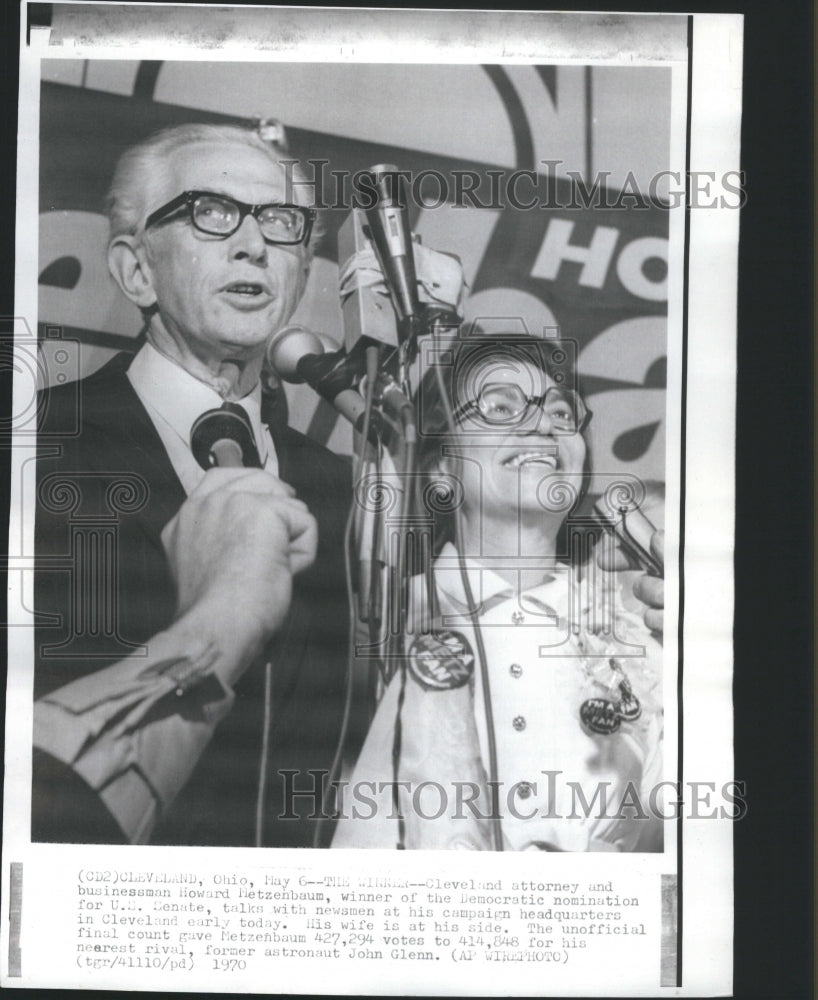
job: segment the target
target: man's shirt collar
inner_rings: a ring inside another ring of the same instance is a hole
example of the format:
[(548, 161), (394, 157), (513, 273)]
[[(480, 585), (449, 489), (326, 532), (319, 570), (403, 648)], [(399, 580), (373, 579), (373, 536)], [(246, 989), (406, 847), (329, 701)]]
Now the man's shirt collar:
[[(159, 414), (189, 448), (192, 424), (207, 410), (221, 407), (223, 399), (214, 389), (198, 379), (146, 342), (135, 356), (128, 370), (128, 377), (140, 398)], [(263, 466), (267, 458), (269, 439), (261, 420), (261, 388), (258, 382), (248, 395), (237, 401), (248, 414), (261, 461)]]

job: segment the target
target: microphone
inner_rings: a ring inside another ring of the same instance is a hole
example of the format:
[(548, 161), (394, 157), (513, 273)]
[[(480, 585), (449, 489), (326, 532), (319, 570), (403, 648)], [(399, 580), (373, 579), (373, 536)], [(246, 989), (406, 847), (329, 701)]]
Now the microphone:
[[(396, 316), (389, 291), (382, 279), (382, 270), (377, 269), (377, 255), (374, 251), (363, 211), (354, 207), (338, 231), (339, 286), (344, 332), (344, 345), (348, 353), (352, 352), (361, 341), (379, 346), (384, 360), (398, 349), (398, 336)], [(367, 261), (363, 273), (358, 265), (363, 258)]]
[[(306, 383), (328, 401), (349, 421), (358, 432), (362, 432), (366, 408), (363, 398), (352, 386), (361, 373), (361, 361), (356, 355), (348, 355), (343, 349), (328, 353), (319, 335), (300, 325), (290, 325), (279, 330), (270, 340), (267, 347), (267, 361), (280, 378), (292, 384)], [(382, 428), (379, 414), (373, 411), (370, 418), (370, 442), (376, 445)]]
[(375, 205), (364, 210), (373, 243), (388, 285), (398, 320), (398, 338), (403, 342), (412, 339), (414, 323), (420, 312), (413, 248), (408, 216), (408, 204), (403, 178), (395, 165), (381, 164), (371, 167), (370, 173), (376, 193)]
[[(409, 226), (408, 209), (401, 172), (393, 165), (376, 165), (364, 175), (369, 181), (367, 188), (375, 202), (367, 209), (354, 207), (338, 231), (339, 287), (343, 317), (345, 347), (350, 353), (361, 340), (378, 345), (381, 350), (381, 365), (388, 369), (397, 362), (401, 346), (407, 362), (413, 360), (418, 336), (434, 327), (456, 327), (462, 322), (459, 314), (465, 285), (461, 261), (455, 255), (433, 250), (413, 241)], [(387, 296), (392, 308), (385, 308)]]
[(615, 513), (611, 511), (609, 503), (604, 494), (595, 501), (594, 511), (604, 526), (614, 534), (624, 552), (632, 558), (642, 570), (653, 575), (664, 576), (663, 562), (651, 548), (650, 541), (656, 529), (653, 524), (636, 504), (620, 506)]
[(235, 403), (225, 402), (222, 406), (205, 412), (194, 423), (191, 430), (191, 451), (202, 468), (207, 470), (213, 467), (235, 467), (262, 468), (249, 419), (242, 407)]

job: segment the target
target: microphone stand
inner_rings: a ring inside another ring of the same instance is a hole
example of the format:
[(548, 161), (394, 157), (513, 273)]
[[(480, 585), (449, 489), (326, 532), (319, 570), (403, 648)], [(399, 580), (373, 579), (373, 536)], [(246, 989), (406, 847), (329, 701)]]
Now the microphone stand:
[[(397, 479), (394, 505), (375, 502), (367, 512), (365, 503), (351, 510), (345, 536), (350, 598), (350, 652), (347, 677), (347, 702), (351, 698), (353, 666), (355, 655), (354, 632), (357, 621), (369, 625), (369, 650), (374, 660), (369, 675), (370, 688), (382, 689), (404, 662), (406, 632), (410, 610), (410, 581), (416, 568), (409, 547), (414, 541), (413, 523), (418, 504), (415, 489), (417, 430), (409, 386), (408, 370), (417, 355), (419, 338), (437, 329), (445, 321), (452, 327), (461, 319), (447, 310), (422, 304), (419, 299), (411, 233), (409, 228), (407, 202), (397, 167), (384, 165), (371, 168), (378, 194), (375, 204), (365, 212), (368, 224), (366, 233), (380, 262), (397, 320), (397, 350), (363, 336), (350, 354), (364, 346), (367, 363), (365, 412), (354, 421), (356, 430), (368, 436), (360, 439), (355, 484), (359, 488), (367, 464), (374, 469), (374, 490), (369, 494), (379, 501), (390, 492), (381, 461), (386, 448), (394, 466)], [(342, 733), (329, 777), (330, 787), (343, 755), (349, 704), (346, 706)], [(400, 757), (400, 714), (398, 710), (393, 747), (395, 778)], [(399, 820), (399, 847), (404, 846), (403, 822), (394, 785), (394, 802)], [(364, 553), (366, 540), (371, 544), (367, 566)], [(421, 565), (425, 578), (430, 579), (431, 571)], [(315, 838), (316, 847), (320, 842), (320, 825)], [(353, 579), (351, 563), (359, 570)], [(317, 387), (321, 381), (311, 378), (310, 383)], [(369, 436), (370, 428), (375, 430), (375, 441)]]

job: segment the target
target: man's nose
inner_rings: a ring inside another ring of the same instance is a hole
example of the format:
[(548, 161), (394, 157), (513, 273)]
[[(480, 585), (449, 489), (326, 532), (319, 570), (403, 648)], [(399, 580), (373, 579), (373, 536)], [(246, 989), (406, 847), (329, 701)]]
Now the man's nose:
[(230, 253), (232, 259), (247, 259), (262, 266), (267, 263), (268, 246), (263, 236), (258, 221), (248, 213), (243, 220), (239, 228), (230, 238)]

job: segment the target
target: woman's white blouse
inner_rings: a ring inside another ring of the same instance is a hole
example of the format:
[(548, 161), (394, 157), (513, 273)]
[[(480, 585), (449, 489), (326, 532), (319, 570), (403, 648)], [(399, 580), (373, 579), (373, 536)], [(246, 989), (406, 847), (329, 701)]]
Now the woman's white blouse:
[[(630, 590), (618, 576), (588, 569), (584, 581), (567, 566), (554, 566), (540, 585), (519, 594), (490, 568), (469, 563), (468, 570), (484, 643), (496, 747), (497, 802), (505, 850), (622, 851), (661, 849), (661, 802), (655, 789), (662, 779), (661, 646), (644, 626), (635, 601), (622, 596)], [(434, 627), (462, 635), (475, 655), (472, 682), (462, 688), (438, 691), (421, 687), (412, 671), (393, 679), (380, 703), (352, 777), (333, 847), (395, 847), (398, 835), (390, 783), (396, 778), (391, 758), (400, 696), (401, 760), (397, 780), (409, 782), (399, 793), (407, 848), (490, 848), (490, 795), (487, 787), (489, 752), (483, 683), (472, 624), (467, 612), (457, 552), (447, 545), (434, 565), (440, 613)], [(368, 797), (377, 802), (375, 815), (365, 801)]]

